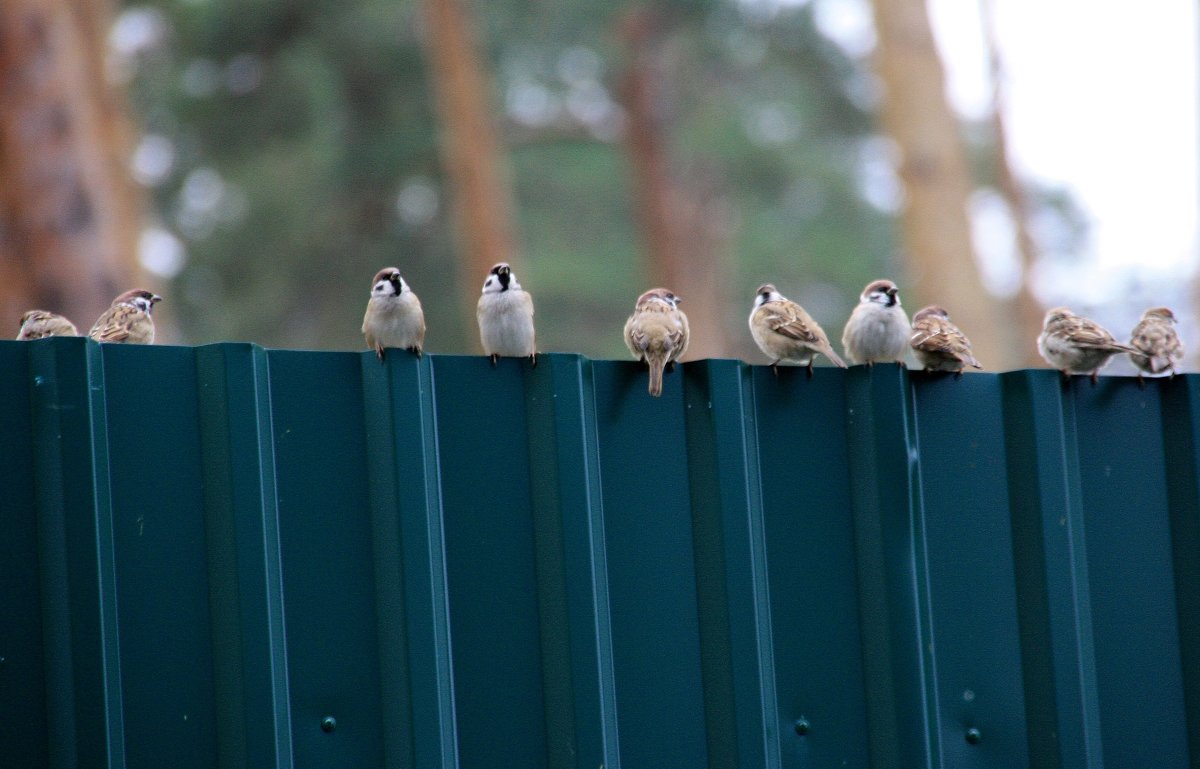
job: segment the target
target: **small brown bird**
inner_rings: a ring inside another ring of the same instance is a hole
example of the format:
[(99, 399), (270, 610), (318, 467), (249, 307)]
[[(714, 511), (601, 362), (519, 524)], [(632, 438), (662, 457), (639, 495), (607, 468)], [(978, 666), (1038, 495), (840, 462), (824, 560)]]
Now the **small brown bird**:
[(477, 304), (477, 318), (482, 346), (494, 365), (499, 357), (528, 357), (536, 366), (536, 356), (533, 301), (529, 293), (523, 290), (509, 264), (502, 262), (492, 267), (483, 285), (482, 292)]
[(689, 342), (689, 327), (686, 315), (677, 306), (682, 300), (666, 288), (654, 288), (643, 293), (637, 300), (634, 311), (625, 324), (624, 335), (626, 345), (634, 357), (647, 363), (649, 370), (648, 393), (656, 398), (661, 395), (664, 369), (685, 353)]
[(1123, 352), (1141, 354), (1138, 350), (1117, 342), (1111, 333), (1093, 321), (1075, 314), (1065, 307), (1058, 307), (1048, 311), (1045, 316), (1043, 329), (1037, 340), (1038, 349), (1043, 358), (1067, 378), (1072, 374), (1090, 374), (1093, 385), (1097, 382), (1099, 369), (1106, 365), (1112, 356)]
[(96, 341), (110, 343), (153, 344), (155, 336), (155, 328), (151, 315), (154, 305), (163, 298), (143, 289), (134, 289), (125, 292), (116, 297), (109, 308), (100, 316), (89, 332), (89, 336)]
[(777, 373), (780, 362), (789, 362), (807, 367), (807, 376), (811, 377), (815, 357), (819, 354), (824, 355), (838, 367), (846, 368), (846, 364), (833, 350), (824, 331), (800, 305), (787, 299), (779, 293), (774, 285), (769, 283), (758, 287), (749, 321), (751, 334), (756, 344), (772, 360), (771, 367)]
[(1182, 359), (1184, 352), (1183, 346), (1174, 327), (1177, 321), (1172, 311), (1166, 307), (1156, 307), (1145, 311), (1131, 333), (1130, 346), (1137, 349), (1138, 353), (1130, 353), (1130, 359), (1139, 370), (1138, 376), (1139, 384), (1144, 385), (1142, 373), (1157, 375), (1169, 371), (1172, 377), (1175, 375), (1175, 364)]
[(372, 281), (372, 289), (361, 328), (368, 346), (375, 351), (378, 359), (384, 361), (386, 348), (403, 348), (421, 356), (426, 327), (422, 307), (418, 298), (394, 267), (387, 267), (377, 272)]
[(853, 310), (845, 326), (842, 341), (846, 356), (852, 364), (864, 364), (871, 365), (876, 362), (894, 362), (902, 366), (911, 331), (908, 318), (900, 304), (897, 287), (891, 280), (876, 280), (867, 285), (860, 296), (860, 302)]
[(981, 365), (973, 355), (969, 340), (955, 324), (951, 322), (947, 311), (940, 306), (932, 305), (921, 309), (913, 316), (910, 343), (917, 359), (927, 371), (941, 371), (953, 372), (960, 377), (965, 364), (981, 370)]
[(43, 310), (29, 310), (22, 315), (20, 321), (20, 329), (16, 340), (32, 340), (54, 336), (78, 336), (78, 331), (75, 325), (63, 316)]

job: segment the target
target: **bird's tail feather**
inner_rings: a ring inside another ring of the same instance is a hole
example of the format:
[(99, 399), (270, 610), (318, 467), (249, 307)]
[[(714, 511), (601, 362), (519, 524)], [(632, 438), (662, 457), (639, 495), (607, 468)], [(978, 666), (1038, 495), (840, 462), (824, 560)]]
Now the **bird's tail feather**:
[(647, 362), (649, 370), (649, 380), (648, 391), (651, 396), (656, 397), (660, 397), (662, 390), (663, 374), (665, 366), (665, 361), (653, 359), (648, 357)]
[(837, 366), (844, 369), (847, 368), (847, 364), (834, 352), (831, 345), (826, 345), (823, 353)]

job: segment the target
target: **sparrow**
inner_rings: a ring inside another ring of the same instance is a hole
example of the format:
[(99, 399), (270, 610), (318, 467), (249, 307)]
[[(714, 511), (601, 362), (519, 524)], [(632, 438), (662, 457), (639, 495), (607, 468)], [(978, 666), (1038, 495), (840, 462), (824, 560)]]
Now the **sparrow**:
[(372, 289), (365, 313), (361, 330), (369, 347), (374, 350), (379, 360), (384, 361), (386, 348), (405, 348), (420, 357), (426, 329), (422, 307), (418, 298), (394, 267), (387, 267), (377, 272), (372, 281)]
[(1098, 372), (1112, 356), (1124, 352), (1142, 355), (1141, 351), (1117, 342), (1111, 333), (1093, 321), (1074, 314), (1068, 308), (1058, 307), (1048, 311), (1045, 316), (1043, 329), (1037, 340), (1038, 352), (1052, 366), (1060, 370), (1066, 380), (1072, 373), (1090, 374), (1093, 385), (1098, 381)]
[(153, 344), (155, 336), (155, 328), (151, 315), (154, 305), (163, 298), (143, 289), (132, 289), (117, 296), (109, 307), (97, 320), (89, 332), (90, 337), (99, 342), (142, 344)]
[(500, 262), (492, 267), (482, 287), (482, 292), (477, 304), (477, 317), (482, 345), (494, 367), (499, 357), (529, 357), (536, 366), (535, 330), (533, 321), (534, 309), (530, 294), (523, 290), (508, 263)]
[(833, 350), (824, 331), (800, 305), (787, 299), (779, 293), (774, 285), (768, 283), (758, 287), (749, 321), (751, 334), (756, 344), (772, 361), (772, 369), (778, 374), (778, 364), (786, 361), (807, 367), (807, 374), (811, 379), (814, 359), (819, 354), (823, 354), (838, 367), (846, 368), (846, 364)]
[(908, 318), (900, 304), (897, 286), (889, 280), (876, 280), (867, 285), (860, 296), (860, 302), (853, 310), (845, 326), (842, 341), (846, 356), (852, 364), (868, 364), (890, 361), (903, 366), (911, 330)]
[(32, 340), (54, 336), (78, 336), (77, 328), (72, 322), (60, 315), (42, 310), (29, 310), (20, 317), (20, 328), (16, 340)]
[(1130, 354), (1130, 359), (1139, 370), (1138, 376), (1139, 384), (1144, 387), (1142, 372), (1157, 375), (1169, 370), (1172, 378), (1175, 374), (1175, 364), (1182, 359), (1184, 352), (1183, 346), (1174, 327), (1176, 319), (1172, 311), (1166, 307), (1155, 307), (1147, 310), (1143, 313), (1139, 322), (1132, 331), (1130, 345), (1139, 352)]
[(629, 317), (624, 327), (624, 339), (629, 350), (634, 357), (647, 363), (649, 370), (648, 393), (656, 398), (661, 395), (664, 369), (685, 353), (689, 340), (689, 327), (687, 317), (677, 306), (682, 300), (666, 288), (654, 288), (643, 293), (637, 300), (633, 314)]
[(978, 369), (983, 369), (972, 353), (970, 341), (950, 319), (947, 311), (940, 306), (929, 305), (913, 315), (910, 343), (917, 359), (927, 371), (943, 371), (954, 372), (957, 377), (961, 376), (964, 366), (969, 365)]

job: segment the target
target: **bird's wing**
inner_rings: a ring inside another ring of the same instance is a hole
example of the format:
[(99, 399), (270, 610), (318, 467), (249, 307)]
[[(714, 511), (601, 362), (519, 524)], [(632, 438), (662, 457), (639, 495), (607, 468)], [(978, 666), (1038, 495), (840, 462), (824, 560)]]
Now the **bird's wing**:
[(948, 355), (972, 366), (979, 366), (972, 353), (970, 342), (957, 326), (943, 318), (935, 317), (925, 317), (913, 324), (913, 333), (910, 339), (911, 346), (917, 350)]
[(129, 338), (133, 327), (143, 313), (136, 308), (126, 305), (118, 305), (111, 308), (100, 317), (89, 333), (90, 338), (100, 342), (126, 342)]
[(1130, 349), (1119, 344), (1109, 332), (1098, 324), (1086, 318), (1075, 317), (1064, 320), (1058, 333), (1065, 336), (1075, 347), (1099, 349)]
[(823, 332), (815, 322), (797, 307), (779, 302), (773, 302), (764, 305), (767, 326), (773, 331), (791, 339), (808, 343), (818, 343), (825, 341)]
[(634, 357), (639, 359), (643, 357), (648, 344), (648, 337), (640, 324), (635, 323), (636, 314), (630, 316), (625, 325), (624, 332), (625, 341), (628, 349)]
[(912, 347), (923, 351), (944, 353), (957, 356), (960, 351), (969, 346), (964, 335), (954, 326), (937, 317), (924, 317), (913, 324), (913, 331), (910, 341)]

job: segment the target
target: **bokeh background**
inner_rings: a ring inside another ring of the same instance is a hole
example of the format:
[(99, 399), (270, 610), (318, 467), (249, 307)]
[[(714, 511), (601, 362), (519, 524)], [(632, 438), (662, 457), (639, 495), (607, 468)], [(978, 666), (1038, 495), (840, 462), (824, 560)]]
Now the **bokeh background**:
[(768, 280), (810, 310), (835, 340), (866, 281), (895, 278), (910, 314), (927, 302), (947, 306), (991, 371), (1039, 364), (1033, 342), (1045, 307), (1064, 303), (1103, 322), (1124, 339), (1144, 307), (1168, 303), (1182, 316), (1185, 341), (1196, 329), (1196, 15), (1190, 0), (1164, 0), (1139, 15), (1073, 0), (1005, 4), (996, 0), (487, 0), (5, 0), (0, 9), (0, 307), (12, 321), (32, 305), (65, 312), (84, 328), (125, 287), (142, 283), (167, 297), (157, 312), (161, 342), (193, 344), (230, 340), (307, 349), (363, 349), (359, 326), (373, 273), (397, 265), (424, 302), (430, 352), (478, 352), (473, 307), (488, 265), (505, 258), (536, 300), (539, 349), (625, 358), (620, 331), (638, 293), (660, 283), (683, 295), (695, 336), (690, 357), (737, 357), (763, 363), (745, 327), (755, 287)]

